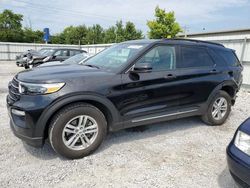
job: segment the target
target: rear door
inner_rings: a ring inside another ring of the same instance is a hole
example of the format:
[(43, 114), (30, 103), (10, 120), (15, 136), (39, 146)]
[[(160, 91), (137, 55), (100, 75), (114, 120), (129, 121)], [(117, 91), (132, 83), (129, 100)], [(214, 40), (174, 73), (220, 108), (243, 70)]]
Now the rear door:
[(229, 49), (224, 49), (226, 50), (218, 50), (217, 53), (219, 54), (226, 64), (228, 68), (228, 72), (229, 76), (235, 80), (239, 86), (242, 82), (242, 73), (243, 67), (239, 61), (237, 57), (237, 56), (233, 50)]
[(220, 72), (217, 68), (216, 65), (208, 51), (207, 47), (195, 46), (179, 46), (180, 54), (180, 61), (177, 62), (176, 69), (176, 74), (178, 78), (179, 82), (179, 91), (182, 95), (179, 101), (180, 106), (192, 106), (197, 105), (198, 108), (200, 104), (206, 102), (209, 96), (212, 91), (220, 82)]

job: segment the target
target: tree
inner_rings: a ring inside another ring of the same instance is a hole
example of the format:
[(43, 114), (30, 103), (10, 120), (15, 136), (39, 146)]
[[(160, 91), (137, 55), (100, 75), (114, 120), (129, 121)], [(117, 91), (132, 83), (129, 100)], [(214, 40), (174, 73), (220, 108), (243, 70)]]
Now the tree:
[(22, 15), (13, 13), (11, 10), (5, 10), (1, 13), (0, 14), (0, 41), (17, 42), (21, 42), (22, 40), (22, 23), (23, 17)]
[(124, 26), (121, 20), (119, 21), (117, 21), (115, 26), (112, 26), (108, 28), (105, 32), (104, 42), (107, 43), (124, 42), (122, 41), (131, 40), (139, 39), (143, 38), (142, 31), (136, 29), (134, 23), (130, 22), (126, 22), (125, 27)]
[[(85, 25), (73, 26), (66, 27), (62, 32), (51, 36), (50, 42), (54, 44), (79, 44), (79, 40), (81, 44), (92, 44), (109, 43), (122, 42), (128, 40), (132, 40), (139, 39), (143, 38), (142, 32), (135, 27), (134, 23), (130, 22), (126, 22), (124, 27), (122, 20), (117, 21), (115, 25), (110, 27), (106, 30), (102, 28), (98, 23), (90, 27), (86, 27)], [(9, 10), (4, 10), (0, 15), (0, 41), (13, 42), (25, 42), (32, 43), (34, 42), (39, 43), (43, 43), (43, 31), (37, 30), (33, 30), (30, 28), (22, 28), (23, 15), (16, 14)]]
[(99, 44), (104, 43), (104, 35), (105, 37), (104, 29), (98, 24), (94, 25), (93, 26), (88, 28), (87, 36), (86, 37), (86, 41), (90, 44)]
[(142, 31), (136, 29), (134, 23), (130, 22), (127, 22), (125, 26), (124, 32), (124, 36), (125, 40), (130, 40), (141, 39), (143, 38)]
[(24, 28), (23, 31), (23, 36), (22, 40), (23, 42), (32, 43), (42, 43), (43, 41), (43, 32), (38, 30), (34, 31), (30, 28)]
[(60, 35), (61, 35), (60, 38), (63, 39), (66, 44), (79, 44), (79, 40), (81, 43), (82, 44), (86, 44), (86, 38), (88, 31), (87, 27), (85, 25), (81, 25), (79, 26), (75, 26), (77, 27), (72, 26), (66, 27)]
[(122, 21), (120, 20), (121, 21), (117, 21), (116, 24), (116, 38), (115, 42), (121, 42), (125, 41), (124, 30)]
[(50, 38), (50, 42), (53, 44), (64, 44), (65, 42), (65, 40), (63, 36), (62, 37), (62, 33), (60, 33), (58, 34), (52, 35)]
[(147, 24), (150, 30), (148, 33), (149, 38), (153, 39), (168, 38), (177, 36), (175, 35), (182, 31), (181, 27), (180, 26), (176, 21), (174, 12), (166, 12), (165, 9), (161, 9), (157, 6), (155, 9), (155, 15), (156, 19), (151, 21), (148, 21)]
[(114, 26), (109, 27), (105, 32), (104, 41), (104, 43), (115, 43), (116, 41), (116, 27)]

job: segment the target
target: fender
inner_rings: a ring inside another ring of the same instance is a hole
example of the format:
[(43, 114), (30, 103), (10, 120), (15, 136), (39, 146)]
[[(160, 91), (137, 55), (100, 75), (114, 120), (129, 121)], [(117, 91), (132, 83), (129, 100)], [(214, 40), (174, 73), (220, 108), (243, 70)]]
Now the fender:
[(210, 102), (215, 94), (217, 92), (223, 88), (221, 87), (228, 86), (233, 87), (235, 91), (238, 91), (239, 87), (237, 83), (232, 80), (228, 80), (226, 81), (225, 81), (216, 86), (211, 93), (208, 98), (206, 102), (206, 106), (207, 106), (211, 103)]
[(64, 106), (72, 103), (81, 101), (88, 100), (94, 101), (100, 103), (109, 109), (110, 112), (112, 117), (111, 129), (113, 129), (112, 126), (120, 121), (120, 115), (118, 111), (114, 105), (110, 100), (103, 96), (99, 94), (90, 92), (86, 93), (86, 91), (83, 95), (83, 93), (75, 93), (68, 95), (63, 96), (51, 103), (42, 113), (37, 123), (37, 128), (35, 132), (36, 137), (37, 136), (44, 136), (44, 131), (49, 120), (52, 116), (53, 115)]

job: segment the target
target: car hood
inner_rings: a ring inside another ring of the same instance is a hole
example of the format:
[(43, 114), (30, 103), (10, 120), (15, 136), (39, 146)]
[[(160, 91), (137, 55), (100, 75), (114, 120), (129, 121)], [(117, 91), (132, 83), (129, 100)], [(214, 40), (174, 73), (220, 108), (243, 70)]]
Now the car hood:
[(82, 65), (81, 65), (59, 64), (61, 65), (47, 66), (43, 67), (39, 67), (23, 71), (17, 74), (17, 79), (23, 82), (38, 83), (46, 83), (61, 82), (65, 80), (81, 78), (85, 77), (86, 78), (92, 77), (103, 76), (114, 75), (114, 73), (111, 73), (104, 70), (86, 66)]
[(60, 65), (63, 63), (60, 61), (52, 61), (50, 62), (51, 61), (44, 63), (38, 66), (39, 67), (53, 66), (56, 65)]

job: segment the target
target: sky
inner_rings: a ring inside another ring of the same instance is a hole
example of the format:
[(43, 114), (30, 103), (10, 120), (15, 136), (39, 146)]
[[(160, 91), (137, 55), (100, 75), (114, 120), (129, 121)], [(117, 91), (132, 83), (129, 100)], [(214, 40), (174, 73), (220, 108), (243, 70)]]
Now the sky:
[(157, 5), (167, 11), (175, 11), (176, 21), (189, 33), (194, 33), (207, 31), (216, 31), (232, 29), (250, 28), (250, 0), (166, 0), (0, 0), (0, 13), (5, 9), (9, 9), (13, 11), (24, 15), (23, 25), (27, 27), (32, 27), (32, 29), (39, 29), (41, 30), (46, 27), (50, 28), (50, 32), (53, 34), (60, 32), (66, 27), (72, 25), (79, 25), (84, 24), (88, 26), (95, 24), (99, 24), (105, 28), (115, 24), (117, 20), (130, 21), (134, 22), (137, 28), (142, 30), (145, 35), (148, 32), (147, 21), (154, 19), (154, 10)]

